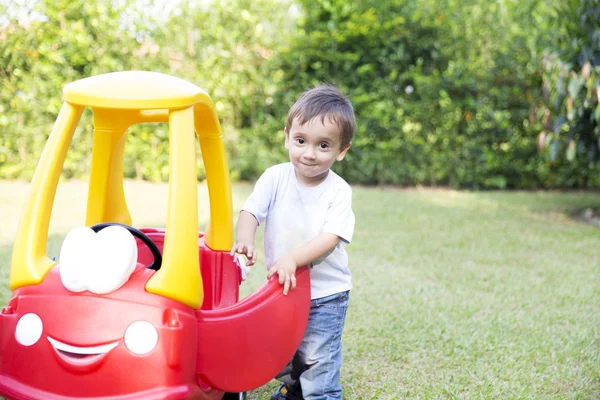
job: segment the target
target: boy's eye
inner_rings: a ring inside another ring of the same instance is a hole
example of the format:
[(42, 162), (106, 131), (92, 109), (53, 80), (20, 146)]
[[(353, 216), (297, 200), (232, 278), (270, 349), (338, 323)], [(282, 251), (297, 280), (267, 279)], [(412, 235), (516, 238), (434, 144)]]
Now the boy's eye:
[(319, 143), (321, 144), (319, 145), (320, 149), (325, 149), (329, 148), (329, 144), (324, 142), (323, 143)]
[(296, 141), (297, 143), (302, 145), (303, 143), (304, 145), (305, 141), (303, 138), (297, 138)]

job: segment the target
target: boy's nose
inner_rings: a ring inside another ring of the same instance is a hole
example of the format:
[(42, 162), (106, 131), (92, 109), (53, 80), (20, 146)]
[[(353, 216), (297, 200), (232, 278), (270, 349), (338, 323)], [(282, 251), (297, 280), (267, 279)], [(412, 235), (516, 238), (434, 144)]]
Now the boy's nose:
[(304, 157), (308, 159), (313, 160), (316, 158), (316, 153), (311, 149), (309, 150), (308, 150), (304, 153)]

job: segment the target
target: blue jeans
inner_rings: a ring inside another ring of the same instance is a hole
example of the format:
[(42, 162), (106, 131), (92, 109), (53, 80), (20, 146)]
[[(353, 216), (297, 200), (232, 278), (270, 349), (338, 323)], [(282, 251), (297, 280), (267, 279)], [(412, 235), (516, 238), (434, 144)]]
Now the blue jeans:
[(276, 378), (287, 384), (291, 393), (307, 400), (319, 400), (342, 399), (342, 388), (339, 382), (342, 359), (342, 344), (341, 340), (349, 298), (349, 291), (346, 291), (317, 299), (311, 300), (309, 319), (303, 339), (297, 351), (289, 365)]

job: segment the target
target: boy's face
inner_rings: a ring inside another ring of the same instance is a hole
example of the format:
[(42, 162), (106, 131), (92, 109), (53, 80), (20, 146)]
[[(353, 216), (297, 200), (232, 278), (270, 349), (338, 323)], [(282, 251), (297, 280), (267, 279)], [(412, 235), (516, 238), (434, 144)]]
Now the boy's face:
[(301, 125), (298, 123), (298, 118), (294, 119), (290, 130), (286, 132), (285, 146), (289, 153), (289, 157), (296, 170), (296, 175), (300, 183), (309, 186), (316, 186), (326, 178), (329, 170), (335, 161), (342, 161), (351, 144), (341, 148), (341, 134), (337, 125), (325, 118), (324, 123), (321, 122), (321, 118), (317, 117)]

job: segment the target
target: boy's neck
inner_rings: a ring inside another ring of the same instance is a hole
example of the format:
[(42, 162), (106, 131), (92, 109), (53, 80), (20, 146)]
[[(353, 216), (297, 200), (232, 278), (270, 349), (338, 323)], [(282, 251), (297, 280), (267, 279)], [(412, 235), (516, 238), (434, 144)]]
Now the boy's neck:
[(330, 170), (329, 168), (326, 172), (313, 178), (308, 178), (300, 176), (295, 168), (294, 167), (294, 171), (296, 178), (296, 179), (300, 185), (308, 187), (315, 187), (325, 181), (329, 174)]

